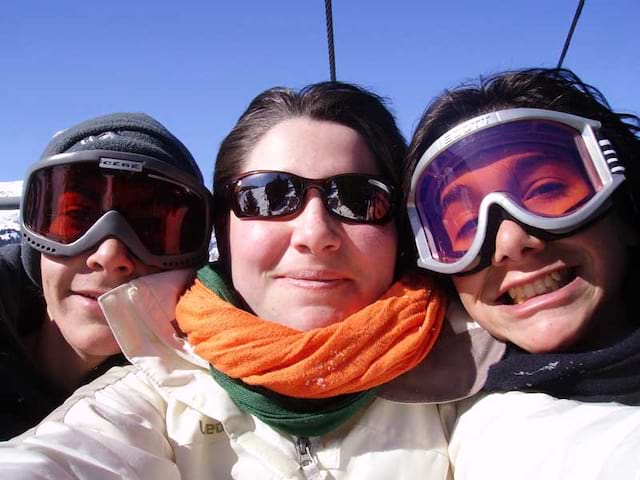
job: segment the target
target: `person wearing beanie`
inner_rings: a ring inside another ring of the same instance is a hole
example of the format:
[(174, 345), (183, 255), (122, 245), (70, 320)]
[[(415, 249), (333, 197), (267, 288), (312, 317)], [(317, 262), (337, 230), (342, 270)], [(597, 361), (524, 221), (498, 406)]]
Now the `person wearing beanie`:
[(211, 197), (198, 166), (187, 148), (158, 121), (143, 113), (115, 113), (94, 118), (57, 133), (46, 147), (39, 161), (32, 166), (24, 180), (21, 210), (21, 245), (9, 245), (0, 249), (0, 374), (3, 380), (0, 389), (0, 440), (6, 440), (35, 425), (66, 398), (77, 387), (97, 377), (112, 366), (126, 363), (98, 304), (97, 298), (111, 289), (140, 276), (171, 269), (196, 267), (207, 261), (211, 230), (210, 209)]

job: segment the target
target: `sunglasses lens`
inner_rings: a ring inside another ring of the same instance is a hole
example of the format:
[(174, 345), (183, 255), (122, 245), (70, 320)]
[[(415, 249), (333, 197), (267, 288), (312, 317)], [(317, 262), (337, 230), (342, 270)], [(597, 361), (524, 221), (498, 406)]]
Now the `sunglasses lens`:
[(288, 215), (296, 212), (303, 203), (306, 190), (311, 185), (321, 189), (325, 199), (325, 204), (330, 211), (347, 220), (364, 223), (381, 223), (389, 219), (393, 206), (393, 196), (392, 189), (380, 180), (366, 175), (354, 174), (339, 175), (325, 180), (308, 180), (283, 172), (257, 172), (246, 175), (233, 183), (233, 191), (232, 205), (237, 216), (248, 218), (264, 218)]
[(40, 169), (30, 177), (23, 208), (23, 220), (26, 227), (34, 233), (62, 244), (71, 244), (81, 237), (108, 211), (115, 210), (123, 215), (150, 253), (157, 255), (177, 255), (196, 251), (206, 240), (206, 203), (202, 197), (187, 187), (159, 177), (150, 175), (101, 169), (93, 162), (53, 166)]
[(294, 177), (285, 173), (271, 172), (262, 172), (245, 176), (234, 183), (234, 212), (241, 217), (272, 217), (285, 215), (293, 212), (300, 206), (300, 182)]
[(442, 263), (453, 263), (465, 254), (476, 237), (480, 206), (485, 197), (494, 192), (500, 192), (514, 204), (532, 216), (551, 218), (559, 218), (574, 212), (591, 199), (602, 186), (580, 132), (568, 126), (547, 120), (524, 120), (498, 125), (467, 136), (436, 156), (423, 170), (416, 185), (416, 199), (421, 221), (428, 234), (431, 249)]
[(380, 223), (389, 217), (393, 204), (392, 191), (387, 185), (376, 179), (361, 175), (341, 175), (331, 180), (330, 185), (326, 193), (328, 208), (335, 213), (349, 220), (366, 223)]

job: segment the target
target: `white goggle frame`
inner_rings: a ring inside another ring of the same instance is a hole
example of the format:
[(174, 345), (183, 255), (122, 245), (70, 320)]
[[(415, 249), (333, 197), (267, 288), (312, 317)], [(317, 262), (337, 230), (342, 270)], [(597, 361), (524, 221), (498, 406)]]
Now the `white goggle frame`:
[[(419, 160), (412, 176), (410, 191), (407, 203), (407, 210), (419, 255), (418, 266), (433, 271), (445, 274), (456, 274), (470, 270), (478, 265), (482, 248), (485, 241), (489, 219), (489, 208), (493, 205), (498, 205), (510, 216), (526, 225), (554, 234), (561, 235), (576, 229), (591, 219), (623, 181), (625, 168), (618, 159), (615, 151), (608, 140), (598, 138), (596, 132), (602, 127), (599, 122), (574, 115), (550, 110), (527, 108), (513, 108), (489, 113), (473, 118), (458, 125), (444, 134), (429, 147)], [(432, 234), (423, 224), (416, 199), (418, 183), (424, 171), (435, 158), (455, 143), (472, 134), (488, 128), (520, 120), (549, 120), (572, 127), (580, 132), (596, 173), (602, 184), (602, 188), (587, 202), (575, 211), (565, 216), (553, 218), (536, 215), (524, 209), (511, 200), (507, 194), (500, 192), (493, 192), (484, 197), (480, 205), (478, 215), (478, 223), (475, 237), (468, 250), (462, 257), (454, 262), (447, 263), (440, 260)]]

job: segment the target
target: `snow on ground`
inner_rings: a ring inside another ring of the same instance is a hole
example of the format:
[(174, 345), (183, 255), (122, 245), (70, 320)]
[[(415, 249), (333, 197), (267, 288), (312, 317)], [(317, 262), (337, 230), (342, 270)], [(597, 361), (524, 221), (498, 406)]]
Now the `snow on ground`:
[[(10, 243), (16, 243), (20, 241), (19, 228), (18, 210), (10, 210), (0, 209), (0, 246)], [(0, 197), (16, 197), (20, 196), (22, 188), (22, 181), (13, 181), (11, 182), (0, 182)]]
[(18, 217), (18, 211), (9, 211), (9, 212), (0, 210), (0, 246), (11, 243), (17, 243), (20, 241)]
[(11, 196), (20, 196), (22, 188), (22, 181), (12, 181), (10, 182), (0, 182), (0, 197)]

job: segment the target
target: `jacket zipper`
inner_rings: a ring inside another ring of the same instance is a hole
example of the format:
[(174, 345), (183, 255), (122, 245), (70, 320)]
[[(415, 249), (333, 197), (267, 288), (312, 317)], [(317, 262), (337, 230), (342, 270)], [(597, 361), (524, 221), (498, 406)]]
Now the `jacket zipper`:
[(313, 457), (311, 453), (311, 443), (308, 437), (298, 437), (296, 443), (296, 448), (299, 458), (299, 463), (302, 469), (304, 469), (315, 463)]

